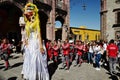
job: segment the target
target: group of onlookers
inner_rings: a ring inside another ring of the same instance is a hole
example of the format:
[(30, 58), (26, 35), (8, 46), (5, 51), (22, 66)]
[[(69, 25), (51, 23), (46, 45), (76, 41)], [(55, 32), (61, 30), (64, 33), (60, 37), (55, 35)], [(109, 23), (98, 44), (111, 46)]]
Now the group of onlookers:
[(118, 58), (119, 60), (120, 54), (119, 56), (120, 52), (120, 42), (118, 42), (120, 41), (116, 42), (115, 43), (113, 39), (109, 41), (110, 42), (100, 40), (100, 41), (83, 42), (79, 40), (73, 41), (74, 40), (69, 40), (68, 42), (67, 38), (65, 41), (60, 41), (60, 40), (52, 42), (49, 40), (47, 41), (46, 46), (47, 51), (48, 55), (48, 60), (52, 60), (57, 64), (60, 60), (62, 61), (62, 65), (61, 69), (69, 69), (71, 64), (72, 64), (73, 60), (75, 60), (74, 66), (81, 66), (82, 63), (85, 62), (89, 64), (94, 64), (96, 70), (100, 70), (100, 66), (102, 66), (100, 65), (107, 66), (111, 69), (109, 69), (111, 74), (115, 73), (116, 71), (116, 65), (117, 61), (119, 64)]
[[(96, 70), (100, 70), (100, 66), (103, 65), (109, 67), (109, 70), (111, 74), (116, 73), (117, 69), (116, 71), (116, 64), (117, 62), (119, 66), (120, 64), (120, 41), (114, 42), (114, 40), (113, 39), (108, 42), (104, 41), (95, 41), (87, 42), (83, 42), (79, 40), (73, 41), (74, 40), (69, 40), (68, 42), (67, 38), (65, 41), (63, 41), (57, 40), (59, 41), (54, 40), (53, 42), (49, 40), (46, 43), (47, 57), (48, 55), (47, 59), (49, 60), (53, 60), (55, 64), (55, 65), (59, 65), (58, 64), (60, 60), (62, 63), (61, 69), (65, 69), (64, 68), (67, 70), (69, 69), (71, 64), (72, 64), (73, 60), (75, 60), (74, 66), (81, 66), (82, 63), (85, 62), (89, 64), (95, 64), (95, 68)], [(6, 38), (5, 38), (1, 41), (0, 48), (0, 56), (5, 62), (5, 70), (7, 70), (10, 66), (8, 59), (9, 59), (9, 54), (10, 56), (12, 46)]]

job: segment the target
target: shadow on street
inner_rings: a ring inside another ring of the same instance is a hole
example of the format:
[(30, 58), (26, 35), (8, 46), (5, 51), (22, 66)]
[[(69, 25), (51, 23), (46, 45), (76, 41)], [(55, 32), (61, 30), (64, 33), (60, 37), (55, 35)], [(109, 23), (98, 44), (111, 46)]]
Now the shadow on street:
[(7, 80), (17, 80), (17, 77), (12, 77)]
[(20, 63), (17, 63), (11, 66), (13, 68), (17, 67), (23, 64), (23, 62), (18, 62)]
[(61, 63), (61, 62), (60, 58), (57, 63), (54, 62), (49, 64), (48, 67), (48, 68), (50, 79), (51, 80), (53, 75), (57, 69), (59, 64)]

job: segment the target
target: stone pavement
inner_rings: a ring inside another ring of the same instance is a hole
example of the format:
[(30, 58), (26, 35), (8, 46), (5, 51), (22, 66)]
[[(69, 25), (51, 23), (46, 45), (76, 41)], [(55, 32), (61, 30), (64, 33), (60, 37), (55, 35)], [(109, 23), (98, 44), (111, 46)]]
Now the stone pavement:
[[(102, 68), (101, 69), (100, 71), (96, 71), (94, 67), (90, 64), (84, 63), (79, 67), (78, 66), (74, 67), (72, 64), (69, 70), (59, 69), (61, 66), (61, 64), (57, 65), (59, 66), (54, 66), (53, 62), (51, 60), (49, 63), (49, 70), (51, 78), (51, 80), (120, 80), (120, 75), (117, 75), (111, 76), (106, 69)], [(4, 71), (4, 61), (2, 60), (0, 60), (0, 80), (24, 80), (21, 78), (21, 74), (20, 74), (21, 72), (23, 60), (23, 56), (20, 54), (14, 54), (16, 53), (12, 54), (12, 58), (10, 58), (10, 64), (12, 67), (11, 69)], [(74, 65), (74, 60), (73, 63)]]

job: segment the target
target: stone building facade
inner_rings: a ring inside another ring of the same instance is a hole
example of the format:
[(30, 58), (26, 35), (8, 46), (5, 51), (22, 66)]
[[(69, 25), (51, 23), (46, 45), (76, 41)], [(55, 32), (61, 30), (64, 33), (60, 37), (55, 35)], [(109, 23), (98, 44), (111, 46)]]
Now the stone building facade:
[(101, 0), (101, 10), (100, 14), (101, 20), (101, 38), (104, 40), (116, 39), (116, 40), (120, 39), (120, 0)]
[(69, 31), (69, 26), (70, 10), (69, 11), (70, 7), (69, 0), (0, 0), (0, 25), (1, 23), (0, 35), (6, 35), (7, 33), (7, 36), (11, 35), (12, 33), (16, 33), (13, 35), (17, 35), (18, 38), (20, 34), (20, 33), (19, 17), (21, 17), (23, 13), (23, 9), (26, 3), (31, 2), (35, 4), (36, 4), (39, 9), (39, 13), (41, 25), (41, 30), (42, 38), (44, 39), (55, 40), (55, 21), (60, 21), (62, 25), (62, 32), (61, 39), (64, 40), (68, 37)]

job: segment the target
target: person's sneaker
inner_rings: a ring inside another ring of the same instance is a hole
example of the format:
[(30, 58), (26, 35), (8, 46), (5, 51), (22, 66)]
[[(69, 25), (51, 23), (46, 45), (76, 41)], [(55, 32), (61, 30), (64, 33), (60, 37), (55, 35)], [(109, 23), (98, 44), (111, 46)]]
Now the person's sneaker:
[(64, 69), (65, 67), (64, 63), (59, 69)]
[(76, 64), (73, 66), (76, 67), (78, 65)]
[(97, 70), (98, 70), (98, 68), (94, 68)]
[(9, 66), (8, 69), (11, 69), (12, 67), (13, 66)]
[(80, 64), (77, 66), (80, 67), (82, 65)]
[(67, 67), (65, 67), (65, 70), (69, 70), (69, 68)]
[(8, 70), (8, 68), (5, 68), (4, 71)]
[(59, 69), (64, 69), (64, 67), (60, 67)]
[(94, 68), (98, 71), (100, 71), (100, 68)]
[(96, 69), (99, 71), (100, 71), (100, 68)]

